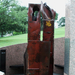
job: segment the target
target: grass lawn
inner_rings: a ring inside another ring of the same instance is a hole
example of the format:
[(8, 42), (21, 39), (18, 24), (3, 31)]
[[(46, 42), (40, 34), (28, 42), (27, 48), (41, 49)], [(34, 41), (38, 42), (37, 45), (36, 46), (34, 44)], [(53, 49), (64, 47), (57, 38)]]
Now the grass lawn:
[[(6, 37), (1, 37), (0, 40), (0, 47), (2, 47), (16, 44), (27, 43), (27, 41), (28, 35), (26, 34), (20, 34), (22, 35), (18, 35)], [(66, 36), (65, 35), (65, 27), (60, 27), (62, 28), (58, 28), (54, 30), (54, 38), (58, 38)]]
[(54, 30), (54, 38), (66, 37), (65, 36), (65, 27), (60, 27), (62, 28), (58, 28)]

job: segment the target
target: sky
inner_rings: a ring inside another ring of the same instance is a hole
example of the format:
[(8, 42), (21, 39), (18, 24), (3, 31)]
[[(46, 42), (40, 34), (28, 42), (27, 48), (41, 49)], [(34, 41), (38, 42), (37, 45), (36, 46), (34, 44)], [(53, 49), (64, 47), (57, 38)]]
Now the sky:
[[(53, 9), (59, 14), (58, 19), (62, 18), (60, 17), (65, 17), (65, 0), (42, 0), (43, 3), (47, 3), (48, 6)], [(18, 0), (20, 5), (23, 6), (24, 6), (28, 7), (30, 2), (31, 3), (35, 4), (33, 3), (37, 4), (41, 4), (41, 0)]]

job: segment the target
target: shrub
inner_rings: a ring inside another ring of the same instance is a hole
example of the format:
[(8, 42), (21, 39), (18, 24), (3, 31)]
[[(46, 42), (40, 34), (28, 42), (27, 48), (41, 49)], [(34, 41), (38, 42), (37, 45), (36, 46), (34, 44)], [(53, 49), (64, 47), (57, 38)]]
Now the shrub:
[(15, 32), (14, 30), (13, 35), (18, 35), (23, 33), (21, 32)]

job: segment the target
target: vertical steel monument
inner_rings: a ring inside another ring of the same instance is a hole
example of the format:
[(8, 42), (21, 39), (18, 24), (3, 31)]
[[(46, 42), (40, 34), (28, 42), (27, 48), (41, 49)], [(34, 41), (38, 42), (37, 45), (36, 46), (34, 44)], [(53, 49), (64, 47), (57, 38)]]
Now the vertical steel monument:
[[(49, 6), (46, 5), (46, 2), (44, 5), (41, 1), (41, 4), (29, 4), (28, 15), (28, 44), (27, 49), (25, 53), (25, 63), (24, 61), (25, 67), (25, 75), (53, 75), (53, 70), (54, 56), (54, 52), (53, 54), (54, 50), (54, 24), (55, 14), (56, 14), (54, 10), (50, 9)], [(40, 13), (42, 13), (43, 21), (43, 39), (44, 40), (40, 41), (40, 32), (41, 26), (40, 17)]]

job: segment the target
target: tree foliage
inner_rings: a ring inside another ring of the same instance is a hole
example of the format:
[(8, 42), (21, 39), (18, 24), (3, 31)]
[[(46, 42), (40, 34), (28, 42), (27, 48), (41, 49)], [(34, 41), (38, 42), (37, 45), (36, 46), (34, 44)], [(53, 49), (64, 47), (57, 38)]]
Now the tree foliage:
[(58, 18), (58, 13), (56, 13), (55, 18), (56, 21)]
[[(18, 6), (10, 11), (12, 11), (11, 14), (13, 15), (11, 15), (13, 22), (12, 24), (14, 27), (14, 30), (17, 32), (21, 32), (21, 30), (23, 34), (24, 33), (26, 32), (27, 18), (27, 8), (25, 7)], [(14, 25), (15, 25), (16, 26), (14, 26)]]
[(58, 22), (58, 26), (61, 27), (65, 26), (65, 17), (61, 17)]
[(2, 37), (4, 33), (8, 32), (12, 32), (13, 31), (25, 33), (26, 28), (27, 26), (26, 27), (27, 23), (27, 11), (28, 11), (26, 7), (22, 7), (18, 5), (17, 4), (15, 0), (0, 0), (0, 32)]

